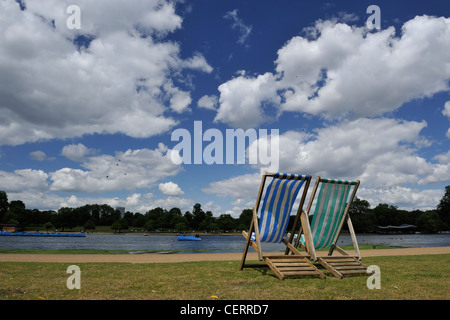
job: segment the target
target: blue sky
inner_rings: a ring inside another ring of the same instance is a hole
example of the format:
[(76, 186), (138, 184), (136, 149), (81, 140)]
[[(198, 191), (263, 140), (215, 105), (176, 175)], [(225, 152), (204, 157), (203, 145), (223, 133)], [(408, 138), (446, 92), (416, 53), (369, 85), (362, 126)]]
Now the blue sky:
[[(216, 216), (227, 213), (237, 218), (243, 208), (252, 208), (258, 190), (261, 164), (197, 164), (173, 163), (171, 156), (178, 142), (170, 138), (175, 129), (186, 129), (193, 135), (194, 121), (201, 121), (204, 131), (215, 128), (225, 136), (226, 129), (279, 130), (279, 171), (325, 177), (362, 180), (358, 195), (372, 204), (387, 203), (406, 209), (432, 209), (437, 205), (450, 181), (450, 54), (450, 5), (443, 1), (158, 1), (21, 0), (0, 1), (0, 189), (7, 192), (9, 200), (23, 199), (28, 208), (57, 209), (63, 206), (77, 207), (89, 203), (104, 203), (143, 213), (154, 207), (190, 209), (197, 202)], [(373, 13), (366, 13), (370, 4), (380, 7), (380, 29), (369, 29), (365, 23)], [(80, 29), (68, 28), (73, 12), (66, 9), (75, 4), (80, 10)], [(265, 140), (259, 134), (257, 144)]]

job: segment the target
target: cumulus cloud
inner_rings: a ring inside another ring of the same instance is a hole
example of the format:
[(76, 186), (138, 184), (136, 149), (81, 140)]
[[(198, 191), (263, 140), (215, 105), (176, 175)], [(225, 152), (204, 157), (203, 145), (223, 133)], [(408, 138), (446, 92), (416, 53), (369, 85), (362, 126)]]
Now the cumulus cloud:
[(2, 182), (2, 186), (3, 190), (7, 190), (9, 192), (18, 192), (22, 190), (27, 190), (35, 192), (40, 191), (44, 191), (48, 189), (48, 174), (42, 170), (26, 169), (20, 169), (13, 172), (0, 171), (0, 179)]
[(393, 27), (374, 33), (366, 33), (366, 29), (351, 27), (346, 24), (323, 22), (317, 24), (316, 29), (321, 35), (311, 40), (300, 37), (293, 37), (278, 53), (277, 72), (283, 74), (282, 82), (287, 82), (283, 86), (286, 90), (283, 95), (286, 100), (282, 107), (285, 110), (301, 111), (313, 114), (321, 114), (327, 117), (335, 117), (347, 112), (356, 116), (372, 116), (395, 110), (410, 100), (429, 96), (449, 89), (448, 82), (450, 71), (446, 66), (450, 65), (450, 59), (446, 53), (450, 48), (450, 43), (444, 39), (450, 35), (450, 19), (421, 16), (408, 21), (403, 25), (400, 36), (397, 36)]
[[(216, 120), (221, 121), (233, 126), (239, 126), (242, 122), (249, 121), (254, 126), (268, 120), (264, 101), (270, 100), (278, 110), (277, 116), (284, 112), (298, 112), (333, 119), (378, 116), (396, 110), (410, 100), (432, 96), (436, 93), (449, 90), (450, 68), (450, 41), (450, 19), (442, 17), (418, 16), (404, 24), (399, 33), (392, 27), (373, 33), (368, 32), (367, 28), (351, 26), (345, 23), (339, 23), (335, 20), (318, 21), (314, 26), (304, 30), (304, 36), (294, 36), (280, 48), (275, 63), (275, 72), (255, 76), (234, 78), (219, 86), (220, 96), (220, 104)], [(238, 121), (236, 117), (244, 117), (244, 121)], [(248, 119), (251, 114), (255, 115), (254, 120)]]
[[(443, 115), (444, 115), (449, 118), (450, 121), (450, 101), (447, 101), (444, 106), (444, 110), (442, 111)], [(447, 138), (449, 138), (450, 140), (450, 128), (449, 128), (446, 133)]]
[(47, 155), (42, 151), (38, 150), (36, 151), (30, 152), (29, 156), (31, 157), (29, 158), (39, 161), (44, 161), (47, 157)]
[(175, 79), (183, 79), (183, 73), (192, 71), (211, 72), (212, 68), (199, 53), (190, 58), (181, 59), (179, 45), (170, 41), (163, 41), (166, 34), (180, 28), (182, 20), (175, 12), (174, 2), (158, 1), (76, 1), (81, 10), (82, 26), (80, 30), (69, 30), (65, 23), (69, 16), (65, 11), (72, 1), (26, 1), (26, 9), (22, 10), (16, 1), (1, 1), (0, 6), (0, 95), (0, 110), (3, 116), (0, 122), (0, 144), (14, 145), (46, 139), (72, 137), (95, 133), (123, 133), (132, 137), (149, 137), (166, 131), (177, 123), (170, 111), (177, 113), (188, 111), (191, 101), (190, 92), (185, 90)]
[(124, 152), (116, 152), (116, 156), (108, 155), (103, 155), (86, 157), (81, 164), (84, 169), (62, 168), (56, 171), (49, 173), (49, 178), (52, 182), (49, 189), (53, 191), (74, 192), (81, 192), (98, 193), (110, 191), (125, 190), (132, 190), (151, 187), (153, 183), (163, 178), (177, 174), (180, 170), (180, 166), (173, 164), (170, 158), (171, 150), (162, 144), (154, 150), (146, 149), (128, 150)]
[(222, 196), (230, 196), (236, 199), (247, 199), (255, 197), (255, 201), (259, 185), (261, 181), (261, 175), (258, 173), (255, 174), (246, 174), (219, 181), (216, 181), (209, 184), (208, 187), (202, 189), (203, 192), (207, 193), (216, 194)]
[(217, 104), (218, 104), (218, 100), (217, 96), (213, 95), (204, 95), (198, 100), (197, 105), (198, 107), (211, 110), (216, 110)]
[(179, 196), (184, 194), (184, 193), (180, 187), (175, 183), (171, 182), (166, 182), (168, 183), (160, 183), (158, 187), (161, 192), (166, 195), (173, 196)]
[(272, 73), (267, 73), (253, 77), (246, 76), (245, 73), (220, 85), (218, 89), (220, 92), (220, 106), (214, 121), (218, 121), (226, 123), (234, 127), (246, 129), (257, 127), (262, 123), (268, 121), (269, 117), (267, 113), (271, 107), (280, 103), (280, 98), (277, 94), (275, 77)]
[(444, 190), (440, 189), (428, 189), (422, 190), (414, 188), (396, 186), (389, 188), (359, 188), (357, 196), (360, 198), (368, 201), (372, 207), (374, 207), (381, 203), (385, 203), (398, 206), (400, 208), (406, 210), (413, 210), (417, 209), (424, 210), (431, 210), (436, 208), (436, 204), (441, 200), (444, 194)]
[(64, 146), (61, 152), (61, 154), (71, 160), (76, 161), (81, 161), (85, 158), (84, 157), (95, 152), (95, 150), (93, 149), (88, 148), (84, 145), (80, 143), (76, 144), (73, 144)]
[[(419, 150), (430, 143), (419, 134), (428, 125), (424, 122), (404, 121), (387, 118), (372, 119), (363, 118), (354, 120), (341, 122), (337, 124), (318, 129), (311, 133), (289, 131), (279, 136), (279, 172), (307, 174), (329, 178), (344, 179), (361, 179), (361, 185), (366, 191), (360, 193), (363, 199), (367, 195), (371, 203), (376, 205), (380, 202), (388, 202), (397, 203), (394, 198), (403, 192), (410, 192), (402, 196), (399, 202), (403, 207), (413, 208), (430, 208), (436, 205), (436, 197), (442, 197), (442, 192), (438, 190), (424, 192), (422, 197), (419, 189), (411, 189), (409, 185), (421, 185), (445, 183), (450, 180), (449, 152), (435, 157), (438, 163), (430, 162), (418, 155)], [(241, 203), (244, 199), (255, 200), (261, 177), (259, 173), (248, 174), (210, 183), (203, 191), (209, 193), (230, 197)], [(382, 200), (384, 194), (390, 192), (391, 196)], [(425, 195), (433, 196), (428, 199)]]

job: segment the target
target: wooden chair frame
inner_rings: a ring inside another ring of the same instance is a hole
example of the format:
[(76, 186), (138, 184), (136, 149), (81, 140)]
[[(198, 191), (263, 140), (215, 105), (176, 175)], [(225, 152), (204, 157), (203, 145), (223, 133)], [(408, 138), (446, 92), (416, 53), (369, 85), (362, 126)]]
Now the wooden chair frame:
[[(312, 235), (309, 217), (309, 213), (315, 198), (320, 183), (328, 183), (332, 180), (334, 184), (336, 180), (324, 179), (319, 176), (316, 180), (314, 187), (307, 206), (306, 211), (302, 211), (300, 217), (301, 223), (297, 238), (295, 241), (294, 247), (298, 248), (299, 246), (307, 252), (313, 261), (317, 261), (321, 264), (336, 277), (341, 279), (345, 274), (367, 274), (367, 266), (361, 263), (361, 257), (353, 225), (349, 214), (349, 210), (360, 184), (359, 180), (352, 182), (354, 186), (344, 210), (342, 218), (332, 241), (327, 257), (318, 256), (315, 247)], [(355, 251), (355, 255), (351, 255), (337, 245), (338, 240), (345, 222), (346, 222), (351, 236), (353, 247)], [(332, 256), (335, 250), (340, 253), (340, 256)], [(303, 233), (305, 245), (300, 241)]]
[[(288, 242), (284, 239), (281, 240), (286, 246), (286, 250), (284, 255), (270, 256), (265, 255), (262, 250), (260, 233), (258, 221), (258, 211), (261, 201), (267, 177), (276, 177), (275, 173), (264, 172), (259, 189), (255, 206), (253, 208), (253, 214), (248, 233), (245, 231), (241, 232), (246, 240), (240, 267), (241, 270), (246, 267), (260, 267), (266, 265), (260, 264), (245, 264), (249, 246), (253, 247), (257, 253), (260, 261), (264, 260), (265, 264), (271, 268), (281, 281), (287, 276), (295, 276), (316, 275), (323, 279), (326, 276), (310, 262), (309, 256), (306, 256), (292, 245), (293, 235), (292, 231)], [(299, 205), (295, 219), (294, 226), (298, 223), (309, 187), (311, 176), (308, 175), (305, 181)], [(255, 232), (255, 241), (252, 240), (252, 233)], [(288, 255), (290, 251), (293, 255)]]

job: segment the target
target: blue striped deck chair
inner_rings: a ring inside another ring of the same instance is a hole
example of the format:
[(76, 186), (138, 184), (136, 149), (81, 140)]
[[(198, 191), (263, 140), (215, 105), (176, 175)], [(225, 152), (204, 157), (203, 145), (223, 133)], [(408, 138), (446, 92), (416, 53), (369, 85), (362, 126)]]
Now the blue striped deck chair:
[[(269, 173), (265, 172), (263, 175), (252, 217), (249, 232), (242, 231), (246, 241), (240, 269), (254, 265), (245, 265), (245, 261), (249, 246), (253, 247), (257, 253), (260, 261), (264, 260), (267, 265), (274, 271), (278, 278), (282, 280), (287, 276), (316, 275), (324, 278), (324, 275), (310, 262), (306, 256), (301, 253), (292, 245), (293, 233), (288, 240), (284, 239), (292, 209), (299, 193), (304, 184), (303, 190), (294, 224), (298, 223), (300, 210), (303, 206), (311, 178), (310, 176), (306, 175), (275, 173)], [(261, 245), (262, 242), (273, 243), (283, 243), (287, 246), (285, 254), (274, 256), (264, 256)], [(270, 177), (272, 179), (264, 191), (266, 179)], [(258, 210), (262, 199), (260, 217), (258, 220)], [(291, 250), (293, 255), (288, 254)]]
[[(356, 237), (349, 214), (349, 210), (354, 198), (360, 183), (360, 180), (352, 181), (348, 180), (324, 179), (318, 176), (314, 187), (306, 210), (301, 213), (301, 228), (294, 247), (301, 246), (310, 255), (312, 260), (318, 261), (335, 276), (341, 279), (344, 275), (351, 274), (366, 274), (368, 268), (360, 262), (361, 259)], [(342, 230), (344, 222), (347, 222), (349, 232), (351, 236), (355, 254), (351, 255), (337, 245), (338, 238)], [(316, 249), (329, 248), (328, 257), (318, 257)], [(308, 216), (312, 206), (315, 201), (315, 207), (311, 222)], [(340, 256), (332, 256), (334, 250), (339, 252)]]

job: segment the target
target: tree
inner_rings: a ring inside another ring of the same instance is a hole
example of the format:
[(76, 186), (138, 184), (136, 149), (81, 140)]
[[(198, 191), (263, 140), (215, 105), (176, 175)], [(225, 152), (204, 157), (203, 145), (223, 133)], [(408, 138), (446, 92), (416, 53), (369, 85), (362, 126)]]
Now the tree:
[(207, 217), (206, 216), (205, 212), (201, 209), (201, 205), (198, 203), (196, 203), (193, 208), (193, 213), (192, 211), (193, 217), (193, 219), (191, 227), (194, 229), (198, 229), (203, 220)]
[(121, 227), (121, 225), (119, 221), (118, 220), (116, 221), (111, 225), (111, 229), (115, 231), (116, 232), (120, 231)]
[(422, 214), (417, 220), (417, 225), (421, 233), (433, 233), (437, 232), (440, 224), (439, 214), (435, 211), (427, 211)]
[(49, 221), (45, 223), (44, 226), (44, 227), (47, 231), (47, 233), (50, 229), (54, 229), (54, 228), (53, 224)]
[(0, 191), (0, 222), (4, 222), (3, 221), (4, 216), (8, 210), (9, 202), (8, 204), (8, 199), (7, 195), (5, 191)]
[(186, 211), (184, 215), (184, 216), (186, 220), (187, 226), (188, 228), (192, 228), (193, 222), (193, 216), (191, 212), (190, 211)]
[(96, 227), (94, 222), (91, 218), (90, 220), (86, 221), (83, 226), (84, 230), (95, 230)]
[(219, 228), (225, 231), (229, 231), (234, 229), (235, 227), (235, 222), (233, 216), (232, 218), (230, 214), (221, 214), (217, 220), (217, 224)]
[[(377, 229), (377, 227), (375, 215), (370, 208), (370, 205), (368, 201), (359, 199), (356, 196), (349, 210), (349, 214), (354, 228), (356, 232), (375, 232)], [(346, 227), (346, 224), (343, 225)]]
[(445, 187), (445, 193), (437, 207), (437, 212), (439, 216), (440, 220), (442, 224), (441, 229), (444, 230), (449, 230), (450, 228), (450, 185)]
[(144, 226), (146, 222), (147, 221), (145, 216), (143, 214), (139, 213), (135, 213), (133, 217), (133, 221), (131, 225), (135, 227), (141, 228), (144, 227)]
[(115, 221), (111, 226), (112, 229), (116, 232), (121, 232), (119, 231), (124, 230), (128, 229), (128, 224), (126, 220), (122, 218), (120, 219)]
[(243, 230), (248, 230), (248, 229), (250, 226), (251, 221), (253, 217), (253, 210), (251, 209), (244, 209), (241, 213), (238, 219), (238, 229)]
[(200, 222), (199, 228), (202, 230), (210, 231), (214, 231), (217, 229), (216, 218), (214, 218), (211, 211), (207, 211), (205, 214), (205, 218)]
[(76, 226), (77, 222), (74, 214), (73, 213), (73, 208), (65, 207), (63, 207), (58, 210), (57, 218), (55, 226), (58, 228), (62, 228), (61, 232), (62, 231), (64, 231), (64, 228), (72, 228)]
[(352, 203), (349, 210), (350, 216), (352, 217), (356, 214), (364, 214), (368, 213), (370, 209), (370, 205), (368, 201), (366, 200), (362, 200), (357, 197), (356, 196)]
[(179, 232), (185, 231), (187, 228), (186, 223), (182, 222), (180, 222), (176, 224), (175, 227), (176, 231)]

